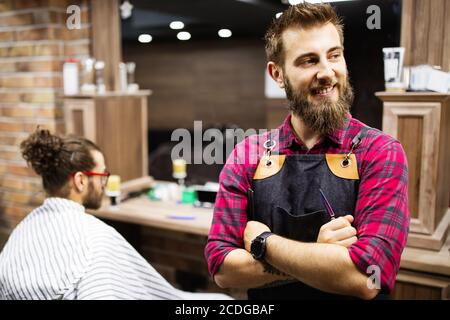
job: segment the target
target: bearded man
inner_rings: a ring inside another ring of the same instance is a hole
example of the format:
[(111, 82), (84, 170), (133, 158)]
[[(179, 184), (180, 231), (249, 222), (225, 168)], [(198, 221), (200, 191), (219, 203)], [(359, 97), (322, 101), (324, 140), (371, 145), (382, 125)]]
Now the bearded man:
[[(352, 298), (371, 299), (384, 296), (393, 290), (402, 252), (406, 244), (409, 225), (407, 190), (407, 165), (405, 153), (400, 143), (391, 137), (354, 119), (349, 113), (353, 96), (344, 55), (342, 22), (330, 5), (302, 3), (288, 8), (278, 19), (274, 20), (266, 35), (267, 70), (280, 87), (285, 89), (291, 112), (280, 127), (275, 131), (248, 138), (235, 147), (220, 175), (220, 189), (216, 199), (213, 221), (205, 251), (210, 273), (219, 287), (248, 288), (248, 299), (337, 299)], [(258, 161), (251, 161), (256, 153)]]

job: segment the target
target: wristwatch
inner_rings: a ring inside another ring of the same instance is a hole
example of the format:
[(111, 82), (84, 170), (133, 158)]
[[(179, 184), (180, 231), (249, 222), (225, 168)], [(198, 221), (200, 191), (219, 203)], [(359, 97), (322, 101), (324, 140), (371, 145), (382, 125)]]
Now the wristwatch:
[(266, 239), (270, 236), (274, 234), (270, 232), (265, 231), (267, 232), (264, 232), (258, 236), (253, 240), (252, 239), (250, 251), (254, 259), (259, 260), (263, 260), (266, 252)]

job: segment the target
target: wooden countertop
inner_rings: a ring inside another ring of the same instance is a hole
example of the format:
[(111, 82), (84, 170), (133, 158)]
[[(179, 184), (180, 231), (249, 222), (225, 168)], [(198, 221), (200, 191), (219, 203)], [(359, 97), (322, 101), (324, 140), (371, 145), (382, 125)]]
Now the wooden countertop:
[(440, 251), (434, 251), (416, 248), (408, 247), (403, 252), (401, 260), (401, 268), (416, 271), (426, 272), (433, 273), (441, 275), (450, 276), (450, 234), (446, 242), (443, 246)]
[(190, 233), (198, 235), (207, 236), (211, 225), (213, 212), (213, 208), (197, 208), (190, 205), (156, 201), (151, 201), (145, 195), (140, 197), (127, 200), (119, 204), (116, 208), (112, 208), (109, 204), (109, 200), (105, 199), (102, 207), (98, 210), (88, 212), (95, 216), (101, 218), (153, 227), (175, 231)]
[(438, 102), (444, 101), (450, 98), (450, 93), (425, 92), (389, 92), (384, 91), (380, 92), (376, 92), (375, 95), (376, 96), (383, 101), (398, 101), (402, 102), (406, 101), (415, 102), (440, 101)]
[[(89, 212), (97, 217), (107, 219), (153, 227), (204, 236), (208, 235), (210, 227), (212, 221), (213, 209), (198, 208), (188, 205), (155, 201), (151, 201), (145, 196), (140, 196), (142, 197), (129, 199), (118, 205), (116, 209), (112, 209), (109, 205), (109, 201), (105, 199), (104, 204), (99, 210), (93, 211)], [(450, 234), (446, 243), (439, 252), (435, 251), (409, 247), (405, 248), (401, 260), (401, 268), (415, 271), (432, 273), (446, 276), (450, 276)]]

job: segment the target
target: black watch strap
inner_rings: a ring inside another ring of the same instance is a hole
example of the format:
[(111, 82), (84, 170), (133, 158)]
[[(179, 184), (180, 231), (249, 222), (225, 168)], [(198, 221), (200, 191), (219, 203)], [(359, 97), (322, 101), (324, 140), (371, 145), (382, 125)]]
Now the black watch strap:
[(258, 237), (264, 240), (266, 240), (269, 236), (273, 235), (273, 233), (268, 231), (264, 231), (266, 232), (261, 233)]
[(274, 234), (270, 232), (263, 232), (252, 241), (251, 248), (251, 253), (253, 257), (257, 260), (263, 260), (266, 252), (266, 239), (270, 236)]

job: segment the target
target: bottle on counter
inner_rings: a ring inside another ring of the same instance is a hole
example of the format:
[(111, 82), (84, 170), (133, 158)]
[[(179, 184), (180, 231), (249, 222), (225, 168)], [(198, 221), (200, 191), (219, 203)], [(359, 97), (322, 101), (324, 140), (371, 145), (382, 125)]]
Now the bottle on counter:
[(75, 95), (79, 93), (79, 60), (75, 58), (70, 58), (65, 60), (63, 67), (63, 79), (64, 95)]
[(128, 62), (127, 64), (126, 62), (127, 76), (127, 91), (131, 93), (139, 90), (139, 87), (137, 83), (135, 83), (135, 74), (136, 64), (133, 62)]
[(96, 90), (96, 86), (94, 82), (95, 80), (95, 72), (94, 68), (95, 60), (94, 58), (87, 58), (83, 60), (82, 61), (82, 77), (81, 92), (85, 94), (94, 94)]
[(103, 94), (106, 92), (106, 88), (104, 80), (104, 71), (105, 65), (104, 61), (98, 60), (100, 61), (96, 61), (94, 66), (95, 70), (95, 76), (97, 91), (97, 93), (102, 94)]
[(119, 198), (121, 194), (120, 187), (120, 182), (121, 180), (119, 175), (112, 175), (110, 176), (109, 176), (106, 188), (105, 193), (110, 199), (110, 204), (113, 208), (114, 207), (118, 205), (120, 199)]
[(120, 91), (123, 92), (127, 92), (128, 87), (127, 76), (127, 68), (125, 63), (121, 62), (119, 64), (119, 75)]

